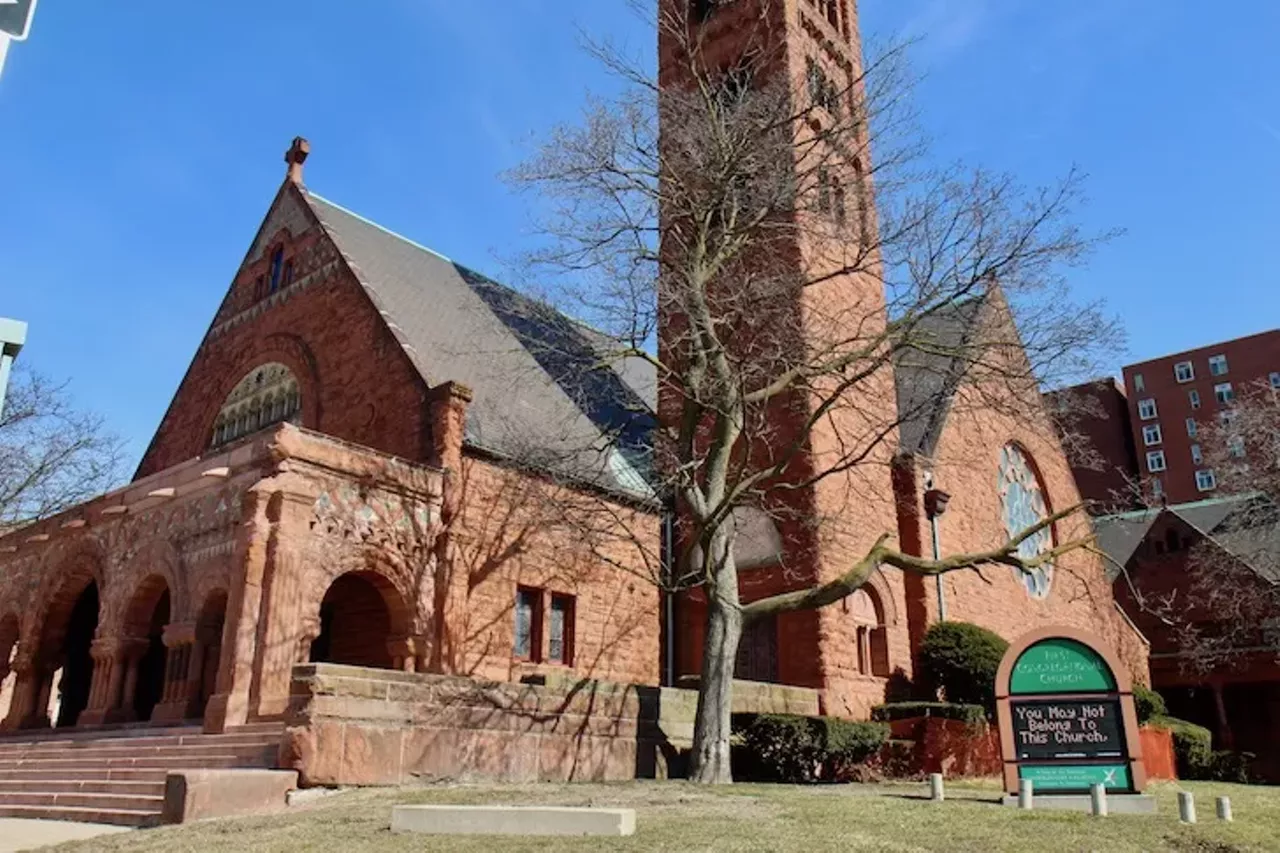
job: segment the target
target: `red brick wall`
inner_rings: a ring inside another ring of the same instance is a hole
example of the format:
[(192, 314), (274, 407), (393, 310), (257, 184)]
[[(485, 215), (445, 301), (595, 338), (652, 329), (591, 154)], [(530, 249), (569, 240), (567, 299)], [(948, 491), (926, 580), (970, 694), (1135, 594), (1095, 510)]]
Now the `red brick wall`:
[[(999, 452), (1008, 442), (1017, 442), (1039, 471), (1051, 511), (1066, 509), (1081, 501), (1071, 471), (1047, 416), (1033, 399), (1016, 418), (984, 405), (969, 405), (963, 391), (946, 423), (932, 465), (935, 485), (953, 497), (940, 522), (941, 555), (985, 550), (1007, 541), (998, 489)], [(1080, 627), (1102, 636), (1130, 666), (1135, 681), (1149, 683), (1146, 646), (1117, 610), (1101, 558), (1080, 549), (1058, 559), (1049, 596), (1035, 601), (1012, 568), (984, 566), (980, 573), (964, 571), (947, 574), (943, 582), (949, 620), (973, 622), (988, 628), (1011, 640), (1030, 630), (1053, 623)], [(1056, 540), (1060, 545), (1089, 535), (1088, 519), (1080, 513), (1057, 524)], [(935, 583), (927, 581), (921, 609), (930, 625), (938, 619)], [(929, 534), (923, 513), (919, 512), (921, 530), (912, 534), (928, 550)], [(921, 476), (925, 460), (919, 460)]]
[(1060, 428), (1078, 436), (1096, 456), (1085, 464), (1080, 459), (1071, 459), (1072, 470), (1081, 496), (1100, 505), (1091, 511), (1098, 513), (1132, 508), (1138, 500), (1132, 485), (1138, 474), (1138, 464), (1129, 417), (1129, 405), (1122, 386), (1114, 379), (1108, 378), (1047, 394), (1052, 410), (1063, 409), (1065, 413), (1059, 418)]
[[(659, 683), (660, 650), (659, 645), (660, 615), (658, 587), (647, 575), (647, 559), (659, 553), (660, 520), (656, 515), (620, 506), (597, 497), (564, 494), (554, 485), (473, 457), (463, 461), (461, 510), (452, 531), (456, 558), (467, 577), (466, 599), (462, 672), (484, 678), (512, 680), (540, 672), (561, 672), (566, 668), (558, 664), (522, 662), (513, 659), (514, 607), (517, 586), (544, 590), (544, 612), (549, 608), (551, 592), (576, 596), (572, 670), (585, 677), (652, 685)], [(605, 511), (621, 523), (617, 536), (592, 540), (582, 535), (581, 528)], [(544, 662), (549, 632), (542, 632)], [(632, 572), (618, 568), (614, 563), (631, 566)]]
[[(1214, 496), (1198, 489), (1195, 480), (1195, 470), (1208, 466), (1193, 464), (1189, 446), (1197, 441), (1187, 435), (1186, 418), (1194, 417), (1203, 425), (1211, 424), (1223, 407), (1215, 400), (1214, 385), (1230, 381), (1238, 397), (1250, 384), (1268, 380), (1270, 372), (1280, 371), (1280, 329), (1127, 366), (1122, 370), (1129, 401), (1133, 438), (1143, 476), (1159, 476), (1169, 503), (1190, 502)], [(1145, 464), (1146, 450), (1164, 450), (1168, 471), (1159, 474), (1149, 475)], [(1150, 447), (1144, 446), (1142, 428), (1151, 424), (1161, 425), (1163, 443)], [(1212, 376), (1207, 359), (1218, 354), (1227, 355), (1228, 371), (1224, 376)], [(1193, 362), (1194, 381), (1178, 383), (1173, 366), (1182, 361)], [(1144, 421), (1138, 415), (1138, 401), (1155, 399), (1159, 417)], [(1188, 392), (1193, 389), (1199, 392), (1202, 404), (1198, 411), (1191, 408)], [(1136, 390), (1136, 375), (1142, 375), (1145, 391)]]
[[(238, 272), (216, 320), (198, 350), (137, 471), (137, 479), (207, 452), (215, 419), (231, 389), (255, 367), (270, 361), (284, 363), (297, 377), (301, 390), (302, 426), (411, 460), (424, 458), (424, 384), (332, 244), (306, 212), (295, 188), (288, 185), (277, 199), (258, 242), (264, 250), (259, 257), (250, 256)], [(274, 245), (283, 245), (293, 268), (292, 285), (255, 303), (255, 279), (266, 274)]]

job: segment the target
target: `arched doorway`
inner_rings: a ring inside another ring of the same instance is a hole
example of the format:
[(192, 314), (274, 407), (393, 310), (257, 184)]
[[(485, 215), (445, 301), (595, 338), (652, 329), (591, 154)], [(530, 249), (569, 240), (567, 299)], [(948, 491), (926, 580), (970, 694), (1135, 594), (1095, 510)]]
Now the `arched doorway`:
[(56, 722), (57, 727), (70, 727), (75, 725), (81, 713), (88, 706), (93, 668), (91, 647), (97, 629), (99, 610), (99, 595), (96, 583), (91, 582), (78, 596), (71, 611), (60, 658), (62, 673), (60, 682), (57, 686), (60, 697), (60, 704)]
[(130, 605), (124, 625), (124, 636), (146, 642), (138, 662), (133, 687), (132, 705), (133, 717), (139, 721), (147, 721), (164, 693), (167, 653), (163, 640), (163, 632), (170, 619), (170, 593), (166, 581), (158, 576), (151, 576), (141, 584)]
[(201, 609), (197, 622), (196, 635), (196, 649), (200, 658), (199, 669), (195, 674), (196, 682), (193, 701), (186, 714), (190, 719), (203, 715), (209, 699), (216, 690), (216, 682), (221, 655), (221, 645), (228, 599), (227, 592), (219, 590), (209, 595)]
[(394, 663), (389, 645), (395, 627), (404, 620), (405, 609), (401, 597), (389, 581), (375, 572), (353, 572), (341, 576), (330, 586), (320, 605), (320, 632), (310, 646), (310, 662), (326, 662), (377, 668), (392, 668)]

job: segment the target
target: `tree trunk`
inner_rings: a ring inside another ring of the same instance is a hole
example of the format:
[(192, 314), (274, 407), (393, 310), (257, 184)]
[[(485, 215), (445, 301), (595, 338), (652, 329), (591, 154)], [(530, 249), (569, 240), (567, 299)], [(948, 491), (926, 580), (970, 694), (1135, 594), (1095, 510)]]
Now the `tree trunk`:
[(738, 581), (729, 546), (724, 543), (715, 585), (708, 585), (708, 606), (706, 631), (689, 773), (689, 780), (706, 784), (727, 784), (733, 781), (730, 762), (732, 687), (737, 654), (743, 630), (743, 617), (739, 606)]

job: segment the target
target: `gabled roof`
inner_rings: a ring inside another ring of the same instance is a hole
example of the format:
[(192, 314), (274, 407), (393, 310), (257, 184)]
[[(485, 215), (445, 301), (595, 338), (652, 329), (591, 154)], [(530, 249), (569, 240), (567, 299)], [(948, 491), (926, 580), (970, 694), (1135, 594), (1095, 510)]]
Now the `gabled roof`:
[(899, 419), (899, 447), (902, 452), (932, 456), (941, 436), (952, 401), (970, 363), (963, 355), (978, 327), (986, 301), (984, 297), (974, 297), (950, 305), (921, 318), (910, 333), (910, 344), (895, 355), (895, 381)]
[(1280, 511), (1259, 494), (1230, 496), (1177, 505), (1139, 510), (1098, 518), (1095, 522), (1098, 546), (1118, 566), (1126, 566), (1157, 521), (1166, 514), (1174, 516), (1242, 562), (1259, 575), (1274, 582), (1280, 582)]
[(602, 358), (608, 339), (544, 304), (524, 296), (300, 187), (299, 191), (425, 382), (431, 387), (450, 380), (465, 384), (475, 393), (467, 417), (465, 441), (469, 447), (525, 465), (542, 468), (633, 497), (653, 498), (647, 476), (647, 445), (655, 408), (656, 386), (653, 369), (642, 358), (615, 365)]

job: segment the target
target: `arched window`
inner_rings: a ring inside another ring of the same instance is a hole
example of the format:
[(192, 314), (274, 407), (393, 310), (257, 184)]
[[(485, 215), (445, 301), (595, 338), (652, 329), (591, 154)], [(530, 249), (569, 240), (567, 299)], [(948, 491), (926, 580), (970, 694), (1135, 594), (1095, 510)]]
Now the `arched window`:
[(857, 667), (860, 674), (887, 678), (890, 671), (887, 637), (882, 609), (873, 590), (864, 587), (853, 593), (848, 600), (848, 609), (855, 628)]
[(297, 423), (300, 418), (300, 397), (296, 378), (285, 365), (272, 362), (257, 367), (241, 380), (229, 394), (218, 414), (213, 428), (210, 447), (217, 447), (274, 424), (286, 421)]
[[(1039, 476), (1021, 448), (1010, 443), (1000, 451), (999, 487), (1005, 531), (1010, 538), (1035, 525), (1048, 516), (1048, 505)], [(1032, 598), (1042, 599), (1048, 596), (1052, 581), (1052, 564), (1045, 564), (1028, 573), (1017, 569), (1013, 570), (1024, 583)], [(1054, 532), (1051, 527), (1046, 527), (1022, 542), (1018, 553), (1026, 559), (1052, 550), (1054, 546)]]

